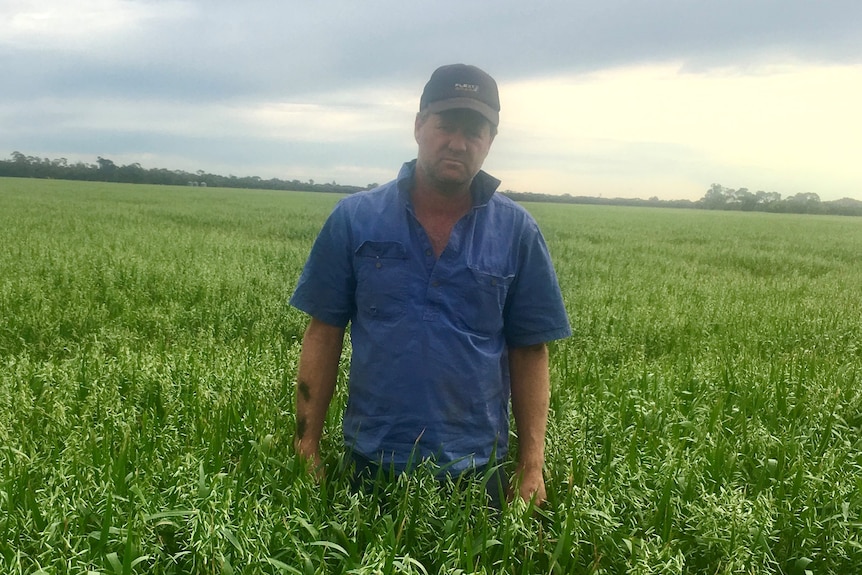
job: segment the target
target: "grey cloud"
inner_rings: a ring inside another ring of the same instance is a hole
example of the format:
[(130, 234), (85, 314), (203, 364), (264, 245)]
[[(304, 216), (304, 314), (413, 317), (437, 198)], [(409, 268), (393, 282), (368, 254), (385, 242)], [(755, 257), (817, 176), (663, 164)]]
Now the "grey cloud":
[(0, 57), (0, 67), (16, 80), (11, 91), (18, 95), (48, 91), (133, 97), (161, 94), (166, 98), (215, 100), (253, 95), (267, 97), (301, 98), (332, 90), (381, 83), (420, 85), (436, 65), (453, 61), (471, 61), (508, 80), (561, 72), (582, 72), (631, 63), (680, 59), (688, 68), (745, 65), (768, 53), (821, 61), (862, 62), (862, 2), (752, 1), (696, 2), (681, 0), (654, 2), (626, 0), (561, 2), (553, 1), (479, 3), (445, 0), (426, 6), (389, 0), (370, 4), (343, 0), (339, 2), (202, 3), (184, 19), (146, 21), (112, 47), (91, 53), (20, 50)]

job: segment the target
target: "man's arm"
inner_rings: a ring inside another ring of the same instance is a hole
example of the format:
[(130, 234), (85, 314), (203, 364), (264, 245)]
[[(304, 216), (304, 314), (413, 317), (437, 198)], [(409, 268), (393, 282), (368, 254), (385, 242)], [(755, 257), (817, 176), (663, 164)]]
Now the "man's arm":
[(519, 496), (527, 501), (533, 500), (536, 505), (541, 504), (547, 498), (543, 475), (545, 438), (549, 406), (550, 381), (548, 351), (547, 346), (543, 343), (532, 346), (512, 348), (508, 350), (510, 371), (512, 408), (518, 435), (519, 450), (516, 471), (516, 483), (519, 487)]
[(294, 440), (294, 447), (297, 453), (313, 465), (315, 474), (320, 477), (323, 472), (319, 450), (319, 446), (327, 411), (333, 395), (337, 379), (339, 359), (342, 351), (345, 328), (327, 324), (312, 317), (304, 335), (298, 369), (296, 396), (296, 434)]

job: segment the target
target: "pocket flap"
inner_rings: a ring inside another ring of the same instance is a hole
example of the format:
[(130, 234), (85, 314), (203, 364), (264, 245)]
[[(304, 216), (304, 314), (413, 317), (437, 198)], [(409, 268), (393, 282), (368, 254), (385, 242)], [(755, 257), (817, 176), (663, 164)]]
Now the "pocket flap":
[(507, 288), (515, 276), (504, 276), (485, 272), (471, 267), (470, 270), (476, 282), (481, 286), (492, 288)]
[(364, 241), (357, 249), (355, 253), (358, 257), (395, 259), (403, 260), (407, 258), (407, 252), (402, 243), (393, 241)]

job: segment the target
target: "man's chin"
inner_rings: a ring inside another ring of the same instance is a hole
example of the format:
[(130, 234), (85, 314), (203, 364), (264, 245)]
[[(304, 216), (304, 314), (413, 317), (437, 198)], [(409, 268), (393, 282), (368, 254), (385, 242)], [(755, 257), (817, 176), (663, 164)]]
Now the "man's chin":
[(467, 169), (465, 165), (455, 162), (451, 162), (449, 167), (445, 167), (442, 162), (437, 164), (430, 170), (423, 170), (429, 181), (441, 192), (454, 195), (463, 192), (464, 188), (469, 186), (472, 180), (473, 176)]
[(461, 185), (469, 183), (472, 179), (472, 176), (467, 169), (465, 165), (458, 163), (452, 163), (450, 168), (442, 167), (438, 169), (436, 174), (437, 178), (440, 182), (448, 182), (454, 185)]
[(448, 177), (441, 175), (441, 177), (435, 178), (436, 186), (442, 191), (447, 191), (453, 193), (460, 193), (464, 188), (469, 186), (471, 179), (463, 176), (457, 177)]

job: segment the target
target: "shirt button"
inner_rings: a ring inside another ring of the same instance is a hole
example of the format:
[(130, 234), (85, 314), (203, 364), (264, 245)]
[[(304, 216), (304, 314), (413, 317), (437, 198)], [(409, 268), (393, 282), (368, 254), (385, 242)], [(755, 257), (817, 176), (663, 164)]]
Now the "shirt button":
[(437, 287), (439, 287), (439, 281), (435, 280), (432, 282), (432, 286), (436, 288)]
[(429, 257), (432, 255), (432, 251), (430, 249), (426, 249), (425, 254), (428, 258)]
[(375, 264), (376, 268), (378, 268), (378, 269), (382, 267), (382, 263), (378, 261)]

